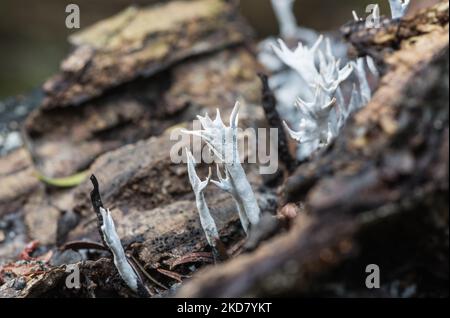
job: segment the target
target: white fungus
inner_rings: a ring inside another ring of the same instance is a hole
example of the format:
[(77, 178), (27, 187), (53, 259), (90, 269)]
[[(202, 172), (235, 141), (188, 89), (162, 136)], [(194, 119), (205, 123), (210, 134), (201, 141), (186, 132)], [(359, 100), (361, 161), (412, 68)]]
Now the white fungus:
[(105, 242), (108, 246), (113, 255), (115, 265), (120, 275), (125, 282), (133, 291), (138, 292), (138, 277), (136, 273), (128, 261), (119, 237), (116, 231), (113, 219), (109, 210), (104, 208), (100, 207), (100, 211), (102, 218), (103, 223), (101, 229), (103, 236)]

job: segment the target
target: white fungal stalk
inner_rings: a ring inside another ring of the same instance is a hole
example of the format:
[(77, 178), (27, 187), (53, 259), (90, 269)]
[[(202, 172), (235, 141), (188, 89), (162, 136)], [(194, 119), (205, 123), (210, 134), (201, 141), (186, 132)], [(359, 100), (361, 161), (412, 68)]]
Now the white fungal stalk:
[(248, 233), (249, 220), (245, 212), (245, 209), (241, 201), (238, 193), (236, 187), (230, 177), (228, 170), (225, 169), (226, 178), (223, 178), (219, 165), (217, 165), (217, 175), (220, 181), (211, 180), (211, 182), (224, 191), (230, 194), (233, 198), (235, 202), (238, 212), (240, 219), (241, 224), (245, 232)]
[(294, 8), (295, 0), (271, 0), (272, 6), (277, 19), (280, 30), (280, 34), (282, 38), (300, 38), (309, 43), (314, 42), (317, 37), (317, 33), (310, 29), (298, 26), (298, 24), (294, 12)]
[(211, 179), (211, 170), (208, 177), (205, 181), (201, 181), (196, 172), (195, 167), (195, 162), (191, 152), (186, 149), (188, 170), (189, 179), (193, 189), (196, 199), (196, 203), (200, 218), (200, 222), (201, 224), (208, 242), (211, 247), (215, 247), (216, 243), (219, 239), (218, 231), (214, 220), (211, 215), (203, 193), (205, 189), (208, 185)]
[(359, 17), (356, 11), (354, 10), (353, 9), (352, 13), (354, 21), (357, 22), (361, 21), (363, 19), (359, 18)]
[(370, 86), (368, 82), (367, 75), (365, 69), (365, 60), (364, 58), (360, 58), (355, 62), (351, 62), (355, 70), (356, 75), (358, 79), (360, 91), (361, 99), (361, 105), (365, 105), (369, 102), (372, 97)]
[(335, 94), (338, 90), (341, 83), (345, 81), (351, 74), (353, 70), (352, 63), (347, 63), (343, 68), (339, 68), (341, 63), (340, 59), (336, 59), (332, 52), (331, 43), (328, 37), (325, 41), (325, 53), (321, 50), (317, 51), (319, 62), (319, 74), (316, 80), (317, 84), (312, 86), (318, 85), (324, 90), (326, 98), (331, 99)]
[(293, 10), (295, 0), (271, 0), (272, 6), (274, 11), (277, 18), (278, 23), (280, 27), (280, 35), (283, 37), (295, 37), (297, 33), (297, 28), (298, 28), (296, 19)]
[(406, 13), (408, 9), (410, 4), (410, 0), (389, 0), (392, 15), (392, 19), (399, 19), (403, 18)]
[[(299, 26), (294, 13), (294, 6), (295, 0), (271, 0), (272, 7), (278, 22), (280, 32), (279, 33), (280, 37), (284, 39), (296, 39), (308, 44), (312, 44), (317, 40), (318, 36), (317, 32), (311, 29)], [(261, 63), (268, 69), (274, 72), (279, 72), (286, 73), (286, 69), (284, 69), (283, 65), (273, 53), (271, 46), (276, 43), (276, 38), (270, 37), (260, 42), (258, 58)], [(285, 77), (285, 73), (282, 77)]]
[[(223, 163), (225, 169), (228, 176), (229, 182), (226, 182), (226, 186), (233, 187), (232, 191), (237, 201), (242, 208), (250, 224), (255, 225), (259, 222), (260, 216), (260, 210), (257, 201), (250, 184), (247, 179), (245, 172), (239, 160), (238, 143), (238, 122), (239, 104), (237, 101), (230, 117), (230, 127), (224, 125), (220, 113), (218, 109), (214, 122), (206, 113), (205, 117), (198, 116), (203, 129), (199, 131), (185, 131), (183, 132), (201, 137), (206, 143), (208, 147), (219, 161)], [(245, 228), (245, 221), (243, 225)]]
[(100, 207), (100, 212), (102, 217), (103, 223), (101, 229), (103, 236), (105, 242), (108, 246), (113, 255), (115, 265), (120, 275), (125, 282), (133, 291), (138, 292), (138, 277), (136, 273), (128, 261), (123, 248), (121, 244), (120, 239), (116, 231), (113, 219), (109, 210), (104, 208)]

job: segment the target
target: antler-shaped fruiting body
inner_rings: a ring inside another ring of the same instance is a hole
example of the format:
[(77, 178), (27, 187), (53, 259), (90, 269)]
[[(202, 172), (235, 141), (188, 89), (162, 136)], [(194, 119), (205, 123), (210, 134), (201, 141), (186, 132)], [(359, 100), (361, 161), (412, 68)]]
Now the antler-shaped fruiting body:
[(320, 46), (323, 40), (323, 36), (321, 36), (311, 48), (305, 47), (300, 43), (294, 51), (290, 50), (283, 41), (279, 41), (280, 47), (274, 47), (275, 54), (287, 65), (296, 71), (307, 84), (305, 90), (308, 101), (303, 98), (298, 98), (295, 104), (299, 111), (300, 117), (299, 128), (298, 132), (290, 129), (285, 122), (285, 125), (292, 138), (300, 143), (298, 151), (298, 155), (299, 159), (303, 159), (309, 156), (317, 150), (326, 146), (336, 137), (339, 130), (340, 117), (343, 117), (338, 112), (342, 112), (344, 100), (339, 86), (353, 73), (353, 66), (350, 62), (341, 68), (339, 59), (336, 59), (332, 52), (330, 41), (327, 39), (325, 43), (325, 51), (320, 50)]
[(316, 67), (315, 62), (316, 57), (316, 53), (323, 40), (323, 36), (320, 36), (311, 48), (309, 48), (301, 43), (300, 42), (294, 51), (290, 50), (283, 40), (279, 39), (279, 47), (273, 45), (273, 50), (280, 60), (288, 66), (297, 72), (305, 82), (309, 85), (315, 82), (319, 75), (319, 72)]
[(236, 196), (236, 199), (239, 203), (248, 219), (250, 224), (255, 225), (259, 222), (260, 216), (260, 209), (250, 184), (247, 179), (245, 172), (240, 162), (238, 147), (238, 123), (239, 103), (237, 102), (234, 107), (230, 117), (230, 126), (225, 126), (221, 118), (220, 113), (218, 109), (214, 122), (206, 113), (205, 117), (198, 116), (203, 129), (199, 131), (183, 131), (183, 132), (201, 137), (215, 156), (223, 165), (229, 177), (228, 185), (233, 187), (233, 192)]
[(90, 179), (94, 187), (94, 188), (91, 192), (91, 198), (92, 204), (97, 216), (97, 222), (100, 236), (104, 245), (113, 255), (114, 264), (120, 275), (129, 288), (141, 296), (148, 298), (149, 294), (139, 275), (136, 272), (130, 263), (126, 255), (118, 235), (116, 231), (114, 222), (110, 210), (104, 208), (100, 195), (98, 182), (95, 176), (93, 174)]
[[(337, 59), (333, 53), (330, 39), (325, 39), (325, 45), (321, 47), (323, 36), (321, 36), (311, 48), (299, 44), (295, 50), (291, 51), (283, 41), (279, 39), (279, 47), (273, 47), (275, 53), (281, 61), (298, 73), (305, 84), (302, 93), (305, 97), (298, 97), (294, 104), (298, 110), (297, 114), (300, 116), (298, 131), (293, 130), (284, 122), (286, 128), (292, 138), (299, 142), (298, 153), (298, 159), (302, 160), (308, 157), (317, 150), (327, 146), (335, 139), (344, 125), (350, 114), (364, 106), (370, 101), (372, 94), (368, 79), (367, 68), (374, 79), (378, 79), (379, 74), (372, 57), (360, 58), (354, 62), (348, 62), (342, 68), (340, 59)], [(358, 85), (354, 83), (348, 105), (341, 86), (355, 70)], [(296, 84), (301, 86), (302, 82)]]
[(399, 19), (403, 18), (406, 13), (408, 9), (410, 4), (410, 0), (389, 0), (391, 10), (392, 18), (393, 19)]
[(212, 247), (215, 247), (220, 238), (218, 232), (214, 219), (212, 217), (204, 196), (204, 191), (208, 185), (211, 179), (211, 169), (208, 177), (205, 181), (201, 181), (196, 172), (195, 167), (195, 161), (190, 151), (186, 149), (187, 159), (188, 173), (190, 182), (192, 186), (196, 199), (196, 203), (200, 218), (200, 221), (209, 245)]

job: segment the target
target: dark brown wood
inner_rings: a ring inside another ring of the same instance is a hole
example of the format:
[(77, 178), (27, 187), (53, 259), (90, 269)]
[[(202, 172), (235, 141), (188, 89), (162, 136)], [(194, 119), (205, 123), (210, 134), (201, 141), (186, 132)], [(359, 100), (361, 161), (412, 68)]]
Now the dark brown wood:
[[(360, 53), (375, 52), (385, 71), (380, 86), (369, 105), (356, 114), (330, 149), (310, 162), (301, 165), (284, 186), (285, 202), (295, 202), (305, 206), (305, 211), (299, 214), (289, 232), (262, 245), (250, 254), (240, 256), (225, 264), (201, 271), (178, 292), (179, 297), (297, 296), (375, 296), (398, 297), (404, 295), (415, 296), (448, 295), (448, 242), (448, 167), (449, 135), (448, 122), (449, 76), (448, 1), (443, 1), (438, 5), (402, 22), (400, 37), (395, 24), (370, 33), (347, 34)], [(384, 288), (372, 291), (364, 287), (366, 265), (374, 263), (380, 265)], [(421, 276), (424, 280), (420, 282), (413, 278)], [(409, 295), (405, 290), (414, 290)]]
[[(11, 266), (29, 266), (15, 261), (28, 239), (39, 240), (44, 247), (42, 254), (51, 249), (59, 259), (70, 259), (61, 266), (49, 263), (34, 272), (28, 272), (25, 286), (17, 285), (14, 277), (0, 286), (0, 297), (135, 297), (120, 278), (108, 253), (92, 249), (83, 263), (60, 253), (56, 245), (82, 240), (101, 243), (89, 195), (92, 186), (88, 179), (71, 189), (50, 188), (37, 180), (33, 172), (35, 167), (51, 176), (68, 175), (85, 169), (97, 177), (103, 204), (111, 210), (119, 236), (128, 253), (149, 274), (144, 281), (153, 296), (213, 297), (272, 296), (315, 296), (374, 297), (448, 296), (448, 252), (449, 76), (448, 1), (441, 1), (438, 5), (411, 16), (399, 23), (386, 20), (379, 30), (363, 30), (359, 24), (346, 25), (344, 31), (355, 55), (371, 54), (382, 68), (383, 77), (370, 103), (353, 116), (332, 146), (295, 169), (278, 190), (266, 189), (256, 166), (244, 165), (264, 214), (263, 221), (246, 238), (241, 227), (234, 202), (229, 195), (212, 186), (206, 190), (206, 199), (217, 224), (220, 236), (230, 259), (220, 264), (208, 264), (211, 251), (203, 234), (185, 165), (171, 163), (170, 151), (174, 143), (169, 137), (174, 128), (190, 127), (189, 121), (197, 114), (212, 113), (218, 105), (225, 117), (237, 98), (243, 98), (241, 122), (247, 127), (268, 125), (260, 104), (261, 86), (256, 75), (261, 69), (252, 53), (242, 45), (242, 37), (229, 39), (227, 47), (214, 46), (214, 52), (190, 55), (186, 60), (172, 59), (162, 72), (140, 80), (118, 71), (118, 80), (124, 83), (92, 80), (94, 68), (104, 79), (107, 73), (94, 62), (89, 73), (81, 61), (95, 60), (95, 53), (79, 48), (63, 67), (61, 87), (48, 86), (50, 100), (28, 119), (31, 158), (24, 148), (0, 159), (0, 201), (1, 231), (14, 231), (17, 235), (0, 243), (0, 256)], [(364, 285), (365, 266), (378, 263), (382, 271), (382, 289), (369, 291)], [(69, 262), (77, 263), (84, 281), (80, 290), (65, 289), (66, 267)], [(80, 158), (60, 165), (58, 137)], [(77, 95), (76, 80), (88, 75), (85, 89), (89, 96)], [(226, 17), (219, 13), (216, 20), (241, 28), (231, 12)], [(201, 165), (196, 168), (202, 177), (206, 177), (208, 166)], [(213, 35), (232, 30), (222, 31), (211, 25)], [(59, 125), (64, 118), (68, 127)], [(89, 42), (89, 36), (78, 43)], [(82, 77), (69, 77), (70, 72)], [(67, 135), (67, 127), (75, 132)], [(68, 115), (81, 114), (77, 119)]]

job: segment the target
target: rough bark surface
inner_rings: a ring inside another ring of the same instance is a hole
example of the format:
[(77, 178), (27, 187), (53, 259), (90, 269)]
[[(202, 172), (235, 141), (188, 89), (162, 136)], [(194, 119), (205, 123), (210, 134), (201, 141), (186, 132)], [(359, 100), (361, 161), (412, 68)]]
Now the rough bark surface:
[[(257, 165), (246, 165), (245, 169), (264, 214), (260, 223), (245, 238), (232, 198), (211, 185), (205, 193), (208, 204), (217, 223), (229, 260), (216, 264), (202, 232), (185, 164), (173, 164), (169, 154), (176, 141), (170, 140), (170, 134), (180, 128), (190, 128), (189, 122), (198, 114), (213, 113), (218, 106), (226, 119), (236, 99), (243, 103), (240, 118), (242, 127), (262, 127), (270, 125), (261, 106), (261, 84), (256, 73), (264, 71), (247, 45), (250, 33), (230, 1), (196, 0), (188, 8), (181, 2), (144, 9), (132, 8), (73, 37), (74, 51), (62, 65), (60, 73), (44, 85), (44, 98), (32, 101), (40, 106), (25, 121), (26, 146), (0, 158), (0, 297), (136, 297), (121, 280), (107, 251), (102, 247), (89, 195), (93, 185), (82, 178), (70, 187), (55, 186), (62, 180), (42, 177), (68, 177), (80, 172), (97, 177), (104, 206), (111, 209), (122, 244), (133, 263), (139, 270), (152, 296), (214, 297), (271, 296), (386, 296), (391, 297), (448, 296), (448, 225), (449, 77), (448, 0), (399, 21), (384, 21), (381, 29), (367, 31), (359, 23), (346, 25), (342, 31), (356, 56), (372, 55), (383, 70), (381, 83), (369, 104), (353, 116), (332, 146), (294, 169), (278, 189), (270, 188), (259, 174)], [(382, 271), (383, 288), (369, 291), (364, 284), (367, 264), (378, 264)], [(65, 283), (69, 266), (75, 264), (81, 269), (81, 289), (68, 289)], [(206, 177), (208, 166), (197, 166), (200, 177)], [(160, 15), (172, 17), (161, 22)]]
[[(291, 296), (295, 295), (366, 296), (385, 296), (396, 297), (416, 295), (448, 295), (448, 240), (448, 112), (449, 84), (448, 2), (444, 2), (405, 21), (398, 25), (387, 25), (371, 34), (361, 31), (361, 35), (349, 33), (351, 41), (361, 54), (372, 51), (384, 66), (385, 72), (379, 88), (369, 105), (355, 115), (329, 151), (300, 166), (284, 186), (285, 202), (293, 202), (306, 207), (306, 212), (299, 215), (289, 233), (272, 240), (255, 251), (212, 269), (206, 269), (182, 287), (178, 295), (184, 297)], [(373, 263), (379, 265), (383, 272), (384, 289), (372, 292), (364, 287), (365, 267)]]

